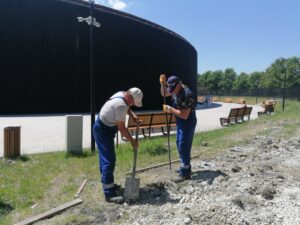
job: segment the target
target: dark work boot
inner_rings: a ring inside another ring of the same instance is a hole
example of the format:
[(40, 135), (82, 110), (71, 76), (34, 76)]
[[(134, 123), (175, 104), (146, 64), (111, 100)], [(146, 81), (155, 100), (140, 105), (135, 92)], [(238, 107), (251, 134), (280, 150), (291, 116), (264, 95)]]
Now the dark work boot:
[(117, 190), (121, 189), (121, 185), (117, 184), (114, 184), (114, 189)]
[(178, 169), (176, 169), (175, 172), (179, 174), (180, 174), (180, 168)]
[(109, 202), (118, 204), (122, 204), (124, 201), (125, 200), (123, 196), (116, 195), (110, 196), (106, 195), (105, 198), (106, 202)]
[(191, 179), (191, 175), (189, 174), (184, 176), (180, 174), (175, 178), (174, 177), (173, 182), (178, 183), (182, 182), (186, 180), (190, 180)]
[(174, 179), (172, 180), (176, 183), (183, 182), (183, 181), (191, 179), (191, 166), (188, 168), (180, 168), (179, 175)]

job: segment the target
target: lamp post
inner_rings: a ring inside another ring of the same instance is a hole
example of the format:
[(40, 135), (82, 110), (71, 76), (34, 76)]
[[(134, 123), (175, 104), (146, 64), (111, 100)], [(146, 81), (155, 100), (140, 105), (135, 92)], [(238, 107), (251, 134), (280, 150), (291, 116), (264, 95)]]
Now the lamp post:
[(258, 88), (260, 80), (256, 80), (255, 82), (256, 90), (256, 105), (258, 101)]
[(98, 28), (102, 25), (98, 22), (97, 22), (93, 15), (95, 1), (93, 0), (89, 0), (90, 6), (90, 16), (85, 18), (81, 17), (77, 17), (79, 23), (80, 22), (86, 22), (90, 27), (90, 104), (91, 124), (91, 150), (95, 152), (95, 142), (93, 134), (93, 127), (95, 120), (95, 93), (94, 64), (94, 53), (93, 38), (94, 26)]
[(95, 120), (95, 94), (94, 75), (94, 62), (93, 64), (94, 59), (93, 42), (93, 27), (94, 23), (93, 20), (94, 20), (93, 16), (94, 0), (90, 0), (90, 16), (91, 20), (90, 31), (90, 101), (91, 119), (91, 149), (94, 153), (95, 149), (95, 140), (93, 134), (93, 127)]
[(285, 105), (285, 99), (286, 89), (285, 91), (286, 87), (286, 66), (284, 63), (284, 80), (283, 95), (283, 100), (282, 107), (282, 111), (284, 111)]

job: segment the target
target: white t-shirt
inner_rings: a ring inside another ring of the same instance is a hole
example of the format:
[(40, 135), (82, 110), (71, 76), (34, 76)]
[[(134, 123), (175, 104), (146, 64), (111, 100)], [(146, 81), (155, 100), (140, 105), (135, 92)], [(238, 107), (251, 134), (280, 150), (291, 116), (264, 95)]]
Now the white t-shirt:
[(117, 125), (117, 121), (126, 121), (126, 117), (129, 107), (122, 98), (118, 98), (123, 96), (123, 92), (118, 92), (109, 98), (112, 98), (106, 102), (101, 109), (99, 115), (101, 120), (105, 125), (110, 126), (115, 126)]

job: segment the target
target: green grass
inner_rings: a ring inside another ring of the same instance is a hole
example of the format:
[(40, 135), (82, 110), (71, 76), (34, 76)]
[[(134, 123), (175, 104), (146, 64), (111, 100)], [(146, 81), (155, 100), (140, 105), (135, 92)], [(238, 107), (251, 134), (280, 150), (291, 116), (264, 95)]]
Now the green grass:
[[(80, 185), (85, 178), (88, 182), (84, 190), (84, 194), (89, 202), (89, 206), (94, 204), (97, 208), (97, 201), (102, 200), (101, 187), (99, 180), (98, 157), (97, 153), (91, 153), (89, 149), (85, 149), (83, 155), (79, 156), (74, 156), (61, 152), (23, 156), (14, 161), (0, 160), (0, 224), (10, 224), (17, 221), (21, 218), (24, 219), (33, 214), (34, 215), (45, 211), (52, 207), (66, 202), (72, 200)], [(280, 121), (284, 130), (281, 135), (288, 136), (295, 132), (300, 126), (300, 102), (287, 100), (284, 113), (282, 112), (280, 103), (278, 103), (272, 116), (264, 116), (259, 119), (221, 129), (195, 134), (193, 146), (192, 154), (207, 157), (222, 153), (223, 150), (230, 147), (246, 143), (251, 137), (268, 133), (272, 127), (272, 122)], [(159, 137), (139, 141), (138, 160), (137, 168), (147, 167), (168, 161), (167, 137)], [(116, 150), (117, 160), (115, 174), (116, 180), (120, 181), (124, 176), (124, 174), (130, 171), (132, 166), (133, 152), (131, 147), (128, 143), (119, 145)], [(174, 134), (170, 139), (173, 160), (178, 158)], [(76, 216), (70, 215), (65, 221), (77, 221)], [(38, 207), (31, 209), (30, 207), (38, 202)], [(202, 145), (203, 141), (209, 144), (206, 146)]]

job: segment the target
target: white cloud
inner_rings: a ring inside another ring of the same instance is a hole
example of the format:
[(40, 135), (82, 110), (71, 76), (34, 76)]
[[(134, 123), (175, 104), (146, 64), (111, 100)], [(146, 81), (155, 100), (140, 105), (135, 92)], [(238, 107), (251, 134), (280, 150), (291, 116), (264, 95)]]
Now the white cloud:
[(95, 3), (102, 5), (105, 5), (105, 1), (103, 0), (95, 0)]
[(108, 0), (108, 4), (114, 9), (119, 10), (124, 10), (127, 6), (127, 5), (124, 1), (120, 0)]
[[(95, 0), (95, 3), (106, 6), (110, 7), (114, 9), (122, 11), (123, 10), (128, 7), (128, 4), (123, 0)], [(88, 1), (90, 0), (86, 0), (84, 1)]]

